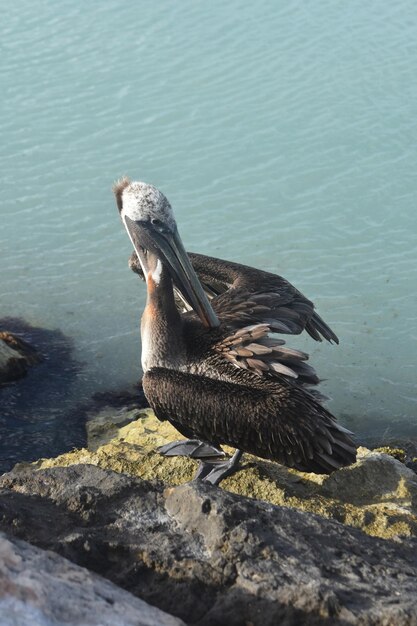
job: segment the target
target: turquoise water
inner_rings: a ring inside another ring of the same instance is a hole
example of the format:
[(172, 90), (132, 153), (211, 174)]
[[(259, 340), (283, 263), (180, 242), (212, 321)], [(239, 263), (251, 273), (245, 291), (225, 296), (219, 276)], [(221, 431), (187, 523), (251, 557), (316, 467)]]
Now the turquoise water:
[[(289, 343), (307, 348), (331, 398), (330, 409), (363, 437), (386, 434), (417, 435), (416, 376), (417, 300), (416, 121), (417, 99), (417, 12), (411, 0), (392, 2), (324, 1), (318, 3), (261, 1), (256, 3), (184, 0), (164, 3), (21, 0), (9, 5), (1, 26), (0, 170), (2, 175), (0, 251), (1, 273), (1, 316), (22, 316), (32, 324), (60, 330), (75, 341), (75, 358), (83, 363), (70, 397), (61, 398), (66, 407), (96, 391), (127, 386), (140, 376), (138, 319), (144, 302), (144, 287), (126, 267), (131, 246), (117, 215), (111, 191), (112, 182), (123, 174), (155, 184), (165, 192), (174, 207), (183, 241), (189, 249), (250, 264), (282, 274), (316, 302), (319, 312), (341, 338), (339, 348), (298, 338)], [(55, 416), (61, 407), (55, 398), (48, 408)]]

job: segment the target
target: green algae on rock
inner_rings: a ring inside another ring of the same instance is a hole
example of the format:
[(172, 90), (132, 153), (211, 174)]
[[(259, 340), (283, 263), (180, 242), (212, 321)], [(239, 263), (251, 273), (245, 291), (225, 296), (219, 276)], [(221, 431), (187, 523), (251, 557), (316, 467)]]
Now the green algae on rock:
[[(222, 488), (231, 492), (275, 504), (303, 510), (359, 528), (371, 535), (386, 538), (417, 535), (417, 475), (394, 457), (383, 452), (359, 447), (357, 463), (341, 469), (328, 476), (299, 472), (278, 464), (245, 455), (241, 470), (220, 483)], [(52, 459), (41, 459), (33, 465), (37, 468), (90, 464), (146, 479), (158, 479), (170, 485), (179, 485), (192, 479), (196, 469), (196, 461), (183, 457), (163, 457), (157, 453), (157, 447), (179, 438), (179, 433), (167, 422), (160, 423), (150, 409), (118, 411), (104, 409), (87, 423), (88, 448), (67, 453)]]

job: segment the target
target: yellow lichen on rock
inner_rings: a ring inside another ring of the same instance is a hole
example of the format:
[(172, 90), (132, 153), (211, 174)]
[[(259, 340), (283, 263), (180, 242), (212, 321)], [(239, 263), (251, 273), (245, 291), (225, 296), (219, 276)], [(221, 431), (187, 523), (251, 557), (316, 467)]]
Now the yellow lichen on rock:
[(277, 505), (288, 506), (314, 513), (360, 528), (371, 535), (387, 538), (391, 538), (398, 535), (417, 535), (417, 476), (400, 462), (384, 454), (373, 452), (361, 447), (358, 451), (358, 461), (353, 465), (335, 472), (329, 476), (323, 475), (307, 474), (272, 463), (256, 460), (256, 465), (247, 468), (223, 481), (222, 487), (239, 494), (268, 501)]
[(383, 446), (383, 447), (374, 448), (373, 451), (375, 452), (379, 452), (384, 453), (393, 457), (402, 462), (405, 462), (406, 457), (406, 453), (404, 449), (396, 447), (387, 446)]
[[(360, 528), (369, 534), (385, 538), (391, 538), (398, 535), (417, 535), (417, 475), (394, 457), (382, 452), (359, 448), (357, 462), (328, 476), (303, 473), (248, 455), (243, 457), (242, 470), (224, 480), (221, 484), (222, 488), (241, 495), (269, 502), (276, 505), (292, 507), (317, 514)], [(87, 424), (89, 449), (83, 449), (64, 454), (54, 459), (42, 459), (33, 465), (37, 468), (42, 468), (87, 463), (103, 468), (134, 475), (146, 480), (157, 479), (171, 485), (179, 485), (192, 479), (197, 467), (196, 461), (183, 457), (163, 457), (157, 452), (156, 447), (183, 437), (167, 422), (158, 422), (151, 409), (140, 411), (105, 411)]]

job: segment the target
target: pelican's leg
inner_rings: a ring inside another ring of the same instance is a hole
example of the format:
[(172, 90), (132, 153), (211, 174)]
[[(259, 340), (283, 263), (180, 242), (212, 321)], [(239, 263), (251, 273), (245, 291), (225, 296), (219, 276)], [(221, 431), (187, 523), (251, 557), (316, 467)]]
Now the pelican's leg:
[(232, 457), (226, 461), (200, 461), (198, 470), (193, 480), (201, 480), (215, 485), (219, 484), (220, 481), (236, 472), (241, 458), (243, 454), (241, 450), (236, 450)]
[(183, 440), (172, 442), (160, 447), (157, 449), (160, 454), (164, 456), (184, 456), (197, 459), (211, 458), (216, 457), (224, 457), (225, 453), (221, 449), (214, 446), (198, 440), (191, 440)]

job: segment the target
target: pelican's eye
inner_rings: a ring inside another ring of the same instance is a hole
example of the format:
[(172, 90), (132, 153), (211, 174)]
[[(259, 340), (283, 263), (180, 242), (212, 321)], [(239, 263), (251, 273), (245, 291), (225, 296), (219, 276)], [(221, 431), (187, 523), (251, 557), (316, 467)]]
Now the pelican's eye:
[(154, 226), (162, 226), (162, 221), (157, 218), (153, 218), (152, 217), (151, 222)]

